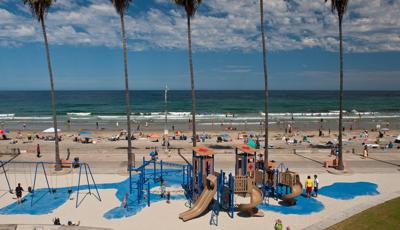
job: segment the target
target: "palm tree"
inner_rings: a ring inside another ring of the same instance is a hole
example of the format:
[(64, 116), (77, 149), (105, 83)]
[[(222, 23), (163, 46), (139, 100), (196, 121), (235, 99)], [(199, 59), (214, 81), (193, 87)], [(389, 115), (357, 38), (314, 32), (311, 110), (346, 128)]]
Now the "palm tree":
[(179, 6), (180, 6), (184, 7), (186, 14), (187, 20), (188, 34), (189, 60), (190, 77), (191, 81), (192, 104), (192, 137), (193, 147), (197, 146), (196, 145), (196, 121), (195, 117), (196, 109), (196, 98), (195, 91), (194, 78), (194, 74), (192, 56), (192, 51), (191, 30), (191, 19), (195, 14), (198, 7), (202, 2), (202, 0), (175, 0), (175, 3)]
[[(330, 0), (331, 4), (331, 9), (332, 13), (336, 12), (338, 16), (339, 28), (340, 51), (340, 85), (339, 108), (339, 128), (338, 126), (339, 132), (338, 138), (339, 140), (339, 152), (338, 156), (339, 160), (338, 165), (338, 170), (344, 170), (343, 157), (343, 149), (342, 136), (343, 126), (342, 122), (343, 118), (343, 44), (342, 29), (342, 25), (343, 17), (347, 9), (348, 4), (349, 0)], [(329, 0), (325, 0), (326, 3)]]
[(120, 17), (121, 28), (122, 34), (122, 40), (123, 50), (125, 79), (125, 95), (126, 109), (127, 121), (128, 143), (128, 151), (127, 149), (128, 157), (128, 169), (129, 171), (132, 166), (132, 161), (133, 163), (133, 167), (135, 167), (135, 157), (132, 151), (131, 128), (131, 123), (130, 119), (131, 111), (130, 105), (129, 84), (128, 75), (127, 54), (126, 41), (125, 26), (124, 15), (128, 8), (130, 3), (133, 1), (131, 0), (111, 0), (111, 2), (114, 6), (117, 12)]
[(61, 163), (59, 151), (59, 143), (57, 123), (56, 108), (56, 103), (54, 89), (53, 73), (52, 69), (50, 53), (49, 49), (47, 36), (45, 22), (45, 17), (51, 6), (57, 0), (23, 0), (24, 5), (28, 5), (33, 17), (38, 20), (41, 24), (44, 39), (46, 55), (47, 59), (48, 70), (50, 79), (51, 93), (52, 112), (54, 132), (55, 136), (55, 157), (56, 165), (55, 170), (61, 170)]
[(269, 152), (268, 145), (269, 145), (268, 138), (269, 129), (268, 124), (268, 105), (269, 101), (268, 80), (267, 64), (266, 57), (266, 47), (264, 27), (264, 13), (263, 0), (260, 0), (260, 22), (262, 41), (262, 51), (263, 61), (264, 77), (264, 81), (265, 87), (264, 85), (265, 105), (265, 135), (265, 139), (264, 160), (264, 166), (265, 170), (268, 170), (268, 163), (269, 161), (268, 156)]

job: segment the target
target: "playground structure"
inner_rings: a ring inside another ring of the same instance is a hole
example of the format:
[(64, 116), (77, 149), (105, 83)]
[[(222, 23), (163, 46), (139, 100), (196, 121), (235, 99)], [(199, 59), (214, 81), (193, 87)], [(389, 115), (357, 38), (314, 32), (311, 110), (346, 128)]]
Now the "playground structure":
[[(178, 215), (181, 220), (187, 221), (197, 217), (204, 213), (208, 208), (211, 209), (211, 215), (210, 224), (218, 225), (218, 217), (221, 210), (226, 211), (232, 219), (234, 216), (235, 206), (240, 212), (249, 216), (263, 216), (262, 212), (256, 207), (264, 202), (267, 198), (272, 197), (276, 199), (281, 199), (285, 202), (292, 205), (296, 203), (294, 199), (302, 193), (302, 185), (298, 174), (290, 171), (284, 164), (279, 164), (276, 168), (274, 162), (269, 162), (268, 169), (264, 169), (264, 163), (261, 159), (257, 159), (256, 149), (244, 144), (235, 146), (235, 175), (229, 174), (228, 176), (224, 171), (214, 172), (214, 151), (205, 147), (194, 147), (192, 153), (192, 166), (188, 165), (186, 169), (187, 183), (183, 186), (187, 198), (192, 205), (190, 209)], [(245, 197), (250, 196), (250, 202), (246, 204), (235, 204), (235, 195)], [(187, 171), (192, 169), (191, 174)]]
[[(24, 182), (28, 185), (28, 191), (31, 195), (30, 206), (33, 207), (35, 203), (42, 199), (48, 194), (55, 194), (58, 190), (58, 177), (63, 177), (69, 184), (67, 192), (69, 196), (76, 190), (75, 205), (77, 209), (87, 195), (92, 195), (101, 202), (101, 198), (89, 164), (85, 163), (77, 163), (74, 170), (73, 163), (68, 163), (68, 167), (71, 171), (63, 175), (57, 175), (57, 171), (52, 175), (48, 175), (51, 170), (54, 170), (56, 163), (52, 162), (45, 162), (13, 161), (9, 161), (0, 161), (0, 167), (8, 189), (8, 193), (14, 194), (14, 189), (19, 182), (17, 182), (17, 171), (22, 170)], [(42, 175), (45, 183), (46, 193), (45, 193), (35, 200), (35, 193), (40, 175)], [(73, 179), (75, 172), (74, 171), (79, 169), (77, 176), (77, 185), (73, 186)], [(84, 189), (88, 191), (80, 201), (79, 197), (80, 191)], [(81, 184), (81, 178), (83, 175), (86, 179), (86, 184)], [(62, 162), (64, 169), (67, 165), (67, 162)], [(14, 174), (14, 181), (9, 178)], [(29, 172), (25, 172), (28, 168)], [(93, 188), (96, 192), (92, 192)], [(12, 174), (9, 172), (13, 170)], [(27, 174), (29, 178), (28, 181)]]
[[(170, 174), (182, 174), (182, 181), (181, 185), (184, 187), (190, 187), (188, 186), (191, 182), (191, 169), (190, 165), (186, 165), (154, 160), (156, 159), (146, 160), (144, 156), (141, 167), (133, 168), (131, 167), (129, 170), (129, 194), (125, 194), (124, 205), (127, 209), (130, 205), (146, 203), (148, 207), (151, 205), (150, 182), (157, 183), (161, 183), (164, 177)], [(136, 181), (134, 180), (133, 173), (138, 174), (138, 178)], [(134, 192), (136, 192), (135, 196), (132, 196)]]

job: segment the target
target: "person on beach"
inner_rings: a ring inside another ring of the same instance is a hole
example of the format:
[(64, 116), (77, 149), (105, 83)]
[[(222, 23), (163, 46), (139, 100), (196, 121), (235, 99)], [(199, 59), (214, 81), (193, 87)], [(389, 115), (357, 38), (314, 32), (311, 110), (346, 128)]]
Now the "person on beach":
[(366, 144), (364, 145), (363, 156), (364, 158), (368, 158), (368, 146)]
[(41, 153), (40, 146), (41, 145), (37, 144), (37, 157), (40, 158), (41, 157)]
[(318, 197), (318, 193), (319, 183), (318, 176), (316, 175), (314, 175), (314, 180), (313, 184), (314, 190), (314, 196), (317, 197)]
[(61, 223), (60, 218), (56, 217), (57, 218), (54, 218), (52, 222), (53, 222), (54, 225), (61, 225)]
[(17, 198), (17, 204), (21, 204), (22, 202), (22, 193), (24, 190), (21, 186), (21, 185), (19, 182), (18, 185), (15, 189), (16, 194)]
[(99, 124), (100, 123), (96, 122), (96, 127), (97, 131), (99, 128)]
[(282, 230), (283, 228), (282, 221), (279, 219), (277, 219), (275, 223), (274, 228), (276, 230)]
[(169, 191), (167, 193), (167, 203), (170, 204), (170, 195), (171, 195)]
[(161, 191), (161, 198), (164, 198), (166, 193), (166, 183), (164, 179), (161, 179), (161, 189), (160, 187)]
[(313, 181), (310, 176), (307, 176), (307, 179), (305, 185), (306, 183), (306, 188), (307, 198), (311, 198), (311, 196), (313, 185)]

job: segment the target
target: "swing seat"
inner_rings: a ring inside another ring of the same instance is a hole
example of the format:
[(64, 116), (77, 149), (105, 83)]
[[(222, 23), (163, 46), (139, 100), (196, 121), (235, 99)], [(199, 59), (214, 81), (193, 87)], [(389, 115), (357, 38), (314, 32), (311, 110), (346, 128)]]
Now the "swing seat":
[[(61, 159), (61, 168), (71, 168), (72, 166), (72, 162), (69, 160), (65, 160)], [(54, 164), (54, 168), (58, 165)]]

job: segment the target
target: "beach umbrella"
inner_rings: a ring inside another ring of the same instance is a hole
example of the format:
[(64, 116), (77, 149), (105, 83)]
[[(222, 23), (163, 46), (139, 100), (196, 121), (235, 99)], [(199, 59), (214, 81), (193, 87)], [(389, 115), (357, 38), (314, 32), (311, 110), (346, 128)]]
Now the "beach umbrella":
[(0, 135), (8, 134), (11, 132), (7, 129), (3, 129), (5, 130), (0, 130)]
[[(54, 133), (55, 131), (54, 127), (52, 127), (47, 129), (46, 129), (41, 132), (45, 133)], [(62, 130), (58, 129), (56, 130), (59, 132)]]

